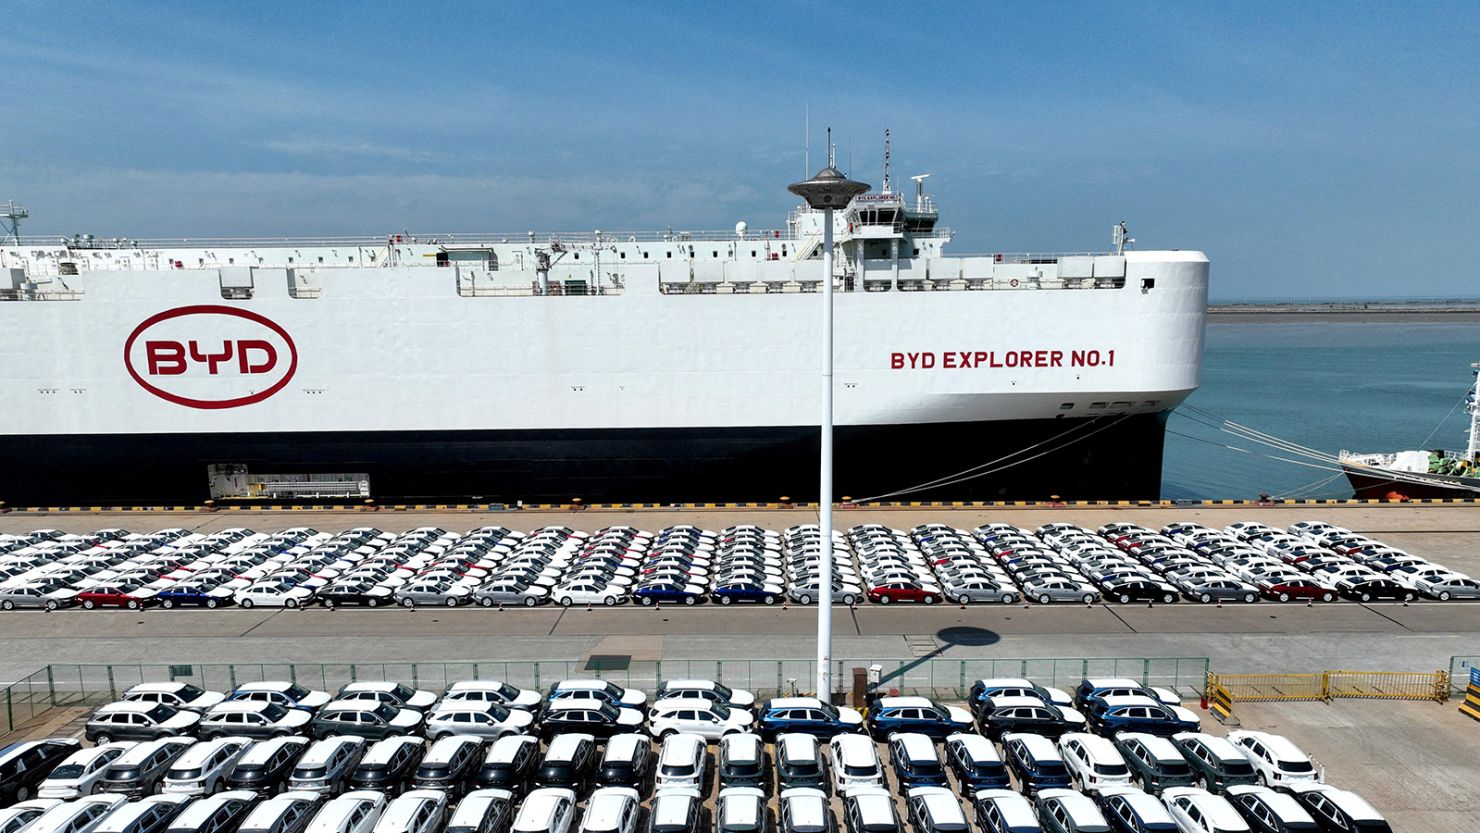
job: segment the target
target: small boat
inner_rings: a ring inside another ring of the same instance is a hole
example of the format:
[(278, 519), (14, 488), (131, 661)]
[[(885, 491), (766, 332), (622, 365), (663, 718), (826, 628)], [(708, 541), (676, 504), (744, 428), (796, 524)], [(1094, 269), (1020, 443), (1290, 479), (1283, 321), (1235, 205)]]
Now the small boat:
[(1476, 378), (1467, 397), (1466, 407), (1471, 419), (1465, 451), (1427, 450), (1409, 450), (1390, 453), (1356, 453), (1343, 450), (1339, 459), (1357, 498), (1395, 500), (1443, 498), (1471, 499), (1480, 498), (1480, 363), (1471, 363), (1472, 375)]

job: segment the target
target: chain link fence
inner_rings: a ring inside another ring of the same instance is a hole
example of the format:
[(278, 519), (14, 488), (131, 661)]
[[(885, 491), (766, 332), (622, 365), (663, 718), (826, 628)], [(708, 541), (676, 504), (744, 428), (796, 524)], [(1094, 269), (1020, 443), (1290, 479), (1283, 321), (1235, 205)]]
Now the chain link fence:
[[(518, 687), (544, 690), (561, 679), (599, 677), (622, 686), (653, 692), (663, 681), (681, 679), (714, 679), (730, 687), (750, 690), (760, 697), (810, 693), (815, 679), (815, 661), (782, 659), (632, 661), (622, 657), (594, 657), (584, 660), (383, 663), (123, 664), (51, 665), (3, 689), (4, 732), (30, 723), (51, 708), (92, 707), (118, 699), (125, 690), (141, 682), (184, 681), (208, 690), (228, 691), (250, 681), (287, 680), (309, 688), (333, 691), (355, 681), (390, 680), (438, 692), (459, 680), (499, 680)], [(964, 699), (974, 680), (991, 677), (1026, 677), (1046, 686), (1073, 687), (1085, 676), (1126, 677), (1195, 696), (1202, 691), (1210, 668), (1207, 657), (1119, 658), (1026, 658), (948, 659), (927, 657), (910, 659), (835, 659), (834, 674), (840, 688), (850, 681), (853, 668), (879, 666), (881, 690), (953, 700)]]

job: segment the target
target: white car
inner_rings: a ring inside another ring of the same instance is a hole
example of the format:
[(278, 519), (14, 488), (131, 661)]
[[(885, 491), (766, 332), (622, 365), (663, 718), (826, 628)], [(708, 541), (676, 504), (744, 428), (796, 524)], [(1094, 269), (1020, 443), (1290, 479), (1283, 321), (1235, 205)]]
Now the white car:
[(331, 799), (317, 810), (303, 833), (371, 833), (389, 803), (388, 797), (383, 793), (371, 790), (358, 790), (348, 792)]
[(840, 796), (852, 787), (883, 787), (885, 780), (884, 768), (873, 742), (868, 736), (860, 734), (841, 734), (833, 737), (828, 744), (831, 760), (828, 770), (831, 774), (833, 791)]
[(682, 699), (695, 699), (748, 709), (755, 704), (755, 696), (749, 691), (730, 688), (712, 680), (690, 679), (692, 680), (670, 680), (663, 683), (655, 695), (655, 700)]
[(1317, 768), (1311, 758), (1293, 743), (1283, 736), (1259, 731), (1245, 730), (1228, 731), (1227, 737), (1247, 758), (1258, 773), (1260, 782), (1263, 786), (1276, 787), (1298, 782), (1317, 783), (1322, 780)]
[(580, 833), (636, 833), (638, 820), (641, 810), (641, 797), (637, 790), (626, 787), (607, 786), (599, 788), (592, 792), (579, 827)]
[[(110, 764), (125, 751), (134, 746), (134, 742), (115, 742), (77, 751), (62, 761), (38, 787), (36, 794), (39, 799), (72, 799), (98, 792), (98, 786)], [(0, 830), (8, 829), (1, 821)]]
[(1249, 833), (1250, 828), (1244, 819), (1226, 798), (1195, 787), (1169, 787), (1162, 792), (1162, 800), (1180, 833)]
[(528, 733), (534, 721), (532, 712), (521, 709), (512, 709), (497, 703), (478, 701), (453, 702), (442, 704), (426, 718), (424, 732), (429, 739), (434, 740), (455, 735), (474, 735), (485, 740), (495, 740), (506, 735)]
[(578, 604), (614, 606), (625, 600), (627, 595), (627, 588), (617, 586), (612, 583), (601, 584), (590, 580), (585, 580), (569, 584), (563, 584), (554, 588), (551, 595), (553, 602), (567, 607)]
[(315, 591), (306, 587), (294, 585), (288, 582), (270, 578), (254, 584), (239, 592), (233, 598), (238, 607), (249, 608), (257, 606), (270, 607), (298, 608), (304, 606), (313, 598)]
[(749, 731), (754, 719), (749, 711), (695, 698), (675, 698), (656, 701), (649, 710), (649, 722), (653, 733), (662, 739), (680, 733), (694, 734), (707, 739), (715, 739), (732, 734)]
[(1059, 737), (1059, 747), (1064, 763), (1082, 790), (1089, 792), (1111, 787), (1129, 787), (1132, 783), (1131, 773), (1122, 755), (1111, 741), (1103, 737), (1082, 732), (1070, 732)]

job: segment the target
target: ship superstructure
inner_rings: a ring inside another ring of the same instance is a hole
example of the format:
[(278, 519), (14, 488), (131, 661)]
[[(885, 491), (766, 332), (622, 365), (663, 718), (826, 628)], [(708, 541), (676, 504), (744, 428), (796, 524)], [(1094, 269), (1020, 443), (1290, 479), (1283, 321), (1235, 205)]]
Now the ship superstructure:
[[(245, 240), (9, 239), (0, 248), (0, 397), (7, 404), (0, 434), (0, 499), (10, 502), (194, 499), (216, 494), (352, 494), (637, 501), (814, 499), (822, 214), (801, 208), (773, 228), (700, 231), (390, 235), (361, 238)], [(947, 255), (951, 238), (921, 176), (910, 195), (885, 187), (857, 198), (840, 217), (835, 246), (837, 498), (906, 493), (910, 498), (1157, 497), (1164, 417), (1199, 383), (1209, 262), (1201, 252), (1130, 250), (1119, 226), (1115, 248), (1101, 253)]]

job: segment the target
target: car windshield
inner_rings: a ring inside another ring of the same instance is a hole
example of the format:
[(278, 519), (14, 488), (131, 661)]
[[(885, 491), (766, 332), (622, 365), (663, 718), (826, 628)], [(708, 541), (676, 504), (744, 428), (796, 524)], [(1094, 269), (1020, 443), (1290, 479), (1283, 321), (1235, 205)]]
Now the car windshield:
[(292, 684), (283, 690), (284, 694), (295, 701), (300, 700), (309, 695), (309, 690), (297, 684)]
[(390, 721), (397, 717), (399, 710), (391, 705), (383, 703), (373, 710), (374, 714), (384, 720)]
[(205, 692), (201, 689), (191, 684), (183, 684), (177, 694), (183, 699), (191, 700), (199, 697)]
[(404, 702), (410, 699), (415, 693), (411, 688), (401, 683), (397, 683), (391, 690), (395, 697)]
[(271, 703), (265, 704), (260, 713), (264, 717), (273, 722), (281, 721), (287, 714), (287, 709), (277, 704)]
[(74, 764), (66, 764), (59, 766), (50, 773), (49, 780), (61, 780), (79, 778), (84, 774), (85, 769), (82, 765)]
[(174, 716), (178, 712), (173, 707), (163, 704), (159, 704), (147, 712), (147, 715), (152, 722), (158, 723), (163, 722)]

